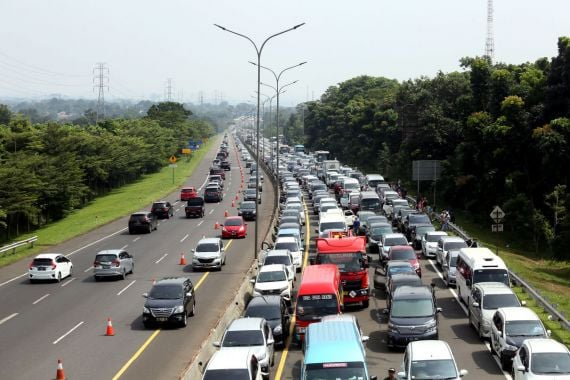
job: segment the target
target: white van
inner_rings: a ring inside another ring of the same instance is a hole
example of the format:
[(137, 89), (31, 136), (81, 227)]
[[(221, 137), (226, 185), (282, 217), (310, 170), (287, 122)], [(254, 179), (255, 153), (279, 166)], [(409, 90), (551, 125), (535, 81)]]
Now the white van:
[(488, 282), (499, 282), (504, 284), (510, 286), (508, 270), (503, 260), (496, 255), (487, 248), (461, 248), (457, 260), (456, 266), (457, 270), (456, 275), (456, 283), (459, 299), (469, 306), (472, 285), (477, 283)]
[(318, 228), (314, 231), (318, 234), (318, 237), (324, 238), (328, 237), (328, 231), (342, 231), (346, 232), (348, 229), (344, 215), (332, 214), (326, 215), (326, 212), (321, 218), (320, 216), (319, 224)]
[(371, 190), (376, 189), (376, 187), (379, 183), (384, 182), (384, 177), (379, 174), (369, 174), (365, 176), (365, 185)]

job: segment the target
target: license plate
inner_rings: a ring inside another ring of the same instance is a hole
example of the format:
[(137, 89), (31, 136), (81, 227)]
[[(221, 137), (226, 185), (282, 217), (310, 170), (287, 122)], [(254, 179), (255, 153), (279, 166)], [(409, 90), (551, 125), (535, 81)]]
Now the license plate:
[(103, 265), (102, 268), (105, 269), (110, 269), (110, 265)]
[(168, 319), (164, 317), (160, 317), (155, 319), (159, 322), (166, 322), (167, 320)]
[(38, 269), (37, 267), (38, 271), (44, 271), (47, 269), (44, 267), (38, 267)]

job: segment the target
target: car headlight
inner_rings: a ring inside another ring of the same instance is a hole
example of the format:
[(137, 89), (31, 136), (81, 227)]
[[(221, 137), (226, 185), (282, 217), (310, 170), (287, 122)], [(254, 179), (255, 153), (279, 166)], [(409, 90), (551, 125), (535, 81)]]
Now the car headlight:
[(266, 358), (267, 354), (267, 353), (268, 352), (264, 351), (258, 355), (256, 355), (256, 356), (258, 360), (258, 361), (262, 361)]
[(192, 262), (197, 263), (200, 261), (196, 258), (194, 258), (193, 257)]
[(150, 310), (146, 307), (143, 307), (143, 314), (150, 314)]
[(426, 332), (432, 332), (436, 330), (437, 326), (437, 324), (435, 320), (431, 320), (431, 321), (424, 325), (426, 329)]
[(388, 330), (392, 332), (398, 332), (398, 330), (397, 326), (390, 322), (389, 324), (388, 322)]
[(183, 313), (184, 311), (184, 306), (182, 305), (180, 305), (175, 307), (173, 313)]
[(281, 334), (282, 332), (282, 327), (283, 326), (279, 325), (277, 326), (273, 329), (273, 333), (276, 334)]

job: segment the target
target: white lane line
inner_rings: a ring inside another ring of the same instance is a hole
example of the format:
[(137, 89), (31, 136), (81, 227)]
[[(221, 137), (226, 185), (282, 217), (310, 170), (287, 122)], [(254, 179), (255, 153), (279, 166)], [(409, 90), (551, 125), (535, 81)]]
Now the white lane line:
[(5, 285), (18, 279), (23, 277), (27, 275), (29, 273), (25, 273), (23, 274), (22, 274), (13, 278), (2, 283), (0, 283), (0, 287)]
[(177, 200), (173, 202), (173, 205), (175, 205), (181, 200)]
[(85, 270), (84, 269), (84, 273), (86, 273), (95, 268), (92, 266), (91, 266)]
[(185, 241), (189, 236), (187, 233), (180, 241), (181, 243)]
[(175, 213), (179, 212), (181, 208), (179, 208), (175, 210)]
[(90, 243), (75, 250), (64, 256), (68, 257), (71, 256), (76, 253), (81, 251), (94, 245), (111, 237), (121, 233), (129, 228), (127, 227), (124, 228), (119, 230), (115, 232)]
[(31, 304), (35, 305), (43, 300), (49, 296), (51, 294), (47, 294), (43, 296), (38, 299)]
[[(511, 375), (507, 372), (502, 370), (502, 367), (499, 360), (497, 356), (493, 355), (490, 345), (486, 340), (483, 343), (500, 369), (507, 380), (512, 380)], [(466, 316), (468, 316), (468, 310), (466, 306), (462, 303), (454, 289), (447, 288), (456, 300), (458, 305), (462, 308)], [(432, 259), (428, 259), (428, 261), (437, 274), (442, 280), (444, 279), (442, 274), (437, 267), (436, 263)], [(468, 325), (470, 324), (470, 321), (467, 321)]]
[(11, 316), (6, 317), (1, 320), (0, 321), (0, 325), (1, 325), (11, 319), (17, 316), (18, 314), (19, 313), (14, 313), (10, 315)]
[(136, 237), (134, 240), (133, 238), (133, 242), (139, 241), (138, 240), (142, 237), (138, 236), (140, 237)]
[(167, 252), (166, 254), (164, 254), (161, 258), (156, 261), (155, 260), (155, 264), (157, 264), (161, 262), (166, 256), (168, 256)]
[(119, 249), (122, 250), (123, 250), (127, 248), (128, 247), (128, 243), (127, 245), (124, 245), (124, 246)]
[(119, 296), (131, 286), (137, 281), (135, 280), (134, 280), (124, 288), (119, 292), (118, 291), (117, 296)]
[(54, 345), (61, 341), (63, 339), (70, 334), (84, 323), (84, 321), (82, 321), (79, 323), (63, 335), (53, 342)]
[(201, 221), (196, 225), (199, 226), (203, 224), (203, 221)]
[(214, 209), (211, 209), (209, 212), (209, 214), (212, 214), (214, 211)]
[(64, 287), (75, 280), (77, 279), (75, 278), (71, 278), (70, 280), (61, 285), (61, 287)]

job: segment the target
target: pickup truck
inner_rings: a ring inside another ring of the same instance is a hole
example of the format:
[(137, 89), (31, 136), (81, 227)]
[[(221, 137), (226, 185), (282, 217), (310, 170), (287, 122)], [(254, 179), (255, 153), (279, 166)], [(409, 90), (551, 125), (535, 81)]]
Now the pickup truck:
[(189, 199), (186, 206), (185, 207), (185, 214), (187, 218), (194, 216), (200, 217), (204, 217), (205, 213), (205, 203), (203, 198), (201, 197), (195, 197), (190, 199)]

